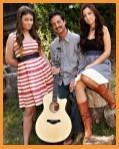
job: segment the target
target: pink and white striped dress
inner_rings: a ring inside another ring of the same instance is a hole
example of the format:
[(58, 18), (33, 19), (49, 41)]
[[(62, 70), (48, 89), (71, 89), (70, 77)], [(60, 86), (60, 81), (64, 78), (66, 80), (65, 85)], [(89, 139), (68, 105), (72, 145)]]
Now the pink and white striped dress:
[[(41, 104), (42, 104), (43, 98), (45, 94), (50, 92), (53, 88), (53, 77), (51, 72), (51, 68), (49, 64), (45, 58), (41, 56), (34, 58), (21, 62), (18, 63), (17, 76), (18, 93), (19, 97), (19, 106), (20, 108), (27, 107), (37, 106)], [(22, 53), (23, 57), (25, 55), (33, 54), (34, 52), (38, 52), (38, 44), (35, 39), (31, 41), (23, 41), (23, 48)], [(20, 57), (20, 53), (19, 49), (16, 48), (17, 45), (16, 40), (16, 35), (14, 32), (12, 35), (14, 39), (14, 49), (16, 57)]]

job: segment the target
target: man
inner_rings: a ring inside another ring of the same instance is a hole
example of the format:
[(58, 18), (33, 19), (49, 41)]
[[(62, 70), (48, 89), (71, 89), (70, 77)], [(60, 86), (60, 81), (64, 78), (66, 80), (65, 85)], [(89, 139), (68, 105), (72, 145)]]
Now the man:
[[(67, 29), (67, 27), (65, 19), (64, 14), (59, 11), (56, 11), (49, 14), (49, 18), (50, 26), (51, 24), (53, 30), (57, 35), (57, 36), (51, 44), (51, 55), (52, 71), (54, 75), (59, 74), (58, 89), (58, 94), (59, 98), (67, 98), (68, 103), (67, 106), (67, 110), (69, 114), (72, 121), (72, 134), (68, 139), (64, 141), (64, 144), (78, 144), (82, 138), (83, 130), (82, 121), (81, 121), (74, 93), (72, 92), (73, 90), (75, 77), (76, 77), (78, 73), (83, 67), (84, 66), (79, 63), (80, 57), (80, 50), (78, 47), (79, 39), (80, 39), (79, 35), (76, 34), (71, 32)], [(59, 67), (57, 67), (57, 62), (61, 63)], [(71, 138), (74, 137), (73, 139)]]

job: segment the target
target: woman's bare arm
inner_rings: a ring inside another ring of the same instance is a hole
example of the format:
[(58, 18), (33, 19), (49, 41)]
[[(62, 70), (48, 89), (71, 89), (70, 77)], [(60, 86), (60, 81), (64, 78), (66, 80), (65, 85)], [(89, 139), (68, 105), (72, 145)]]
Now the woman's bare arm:
[(13, 56), (13, 38), (11, 34), (10, 34), (7, 40), (6, 47), (5, 57), (6, 63), (14, 67), (17, 67), (18, 64), (17, 61)]

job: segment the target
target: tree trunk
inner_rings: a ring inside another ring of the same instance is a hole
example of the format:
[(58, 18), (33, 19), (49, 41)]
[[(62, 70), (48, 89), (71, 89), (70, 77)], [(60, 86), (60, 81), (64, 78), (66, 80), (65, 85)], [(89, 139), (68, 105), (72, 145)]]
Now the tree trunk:
[[(116, 122), (115, 111), (110, 109), (104, 99), (98, 94), (94, 91), (90, 90), (92, 89), (87, 88), (86, 90), (87, 98), (88, 96), (89, 107), (91, 111), (94, 124), (95, 123), (100, 123), (102, 121), (106, 121), (107, 125), (113, 128), (115, 127)], [(106, 86), (109, 87), (109, 85)]]

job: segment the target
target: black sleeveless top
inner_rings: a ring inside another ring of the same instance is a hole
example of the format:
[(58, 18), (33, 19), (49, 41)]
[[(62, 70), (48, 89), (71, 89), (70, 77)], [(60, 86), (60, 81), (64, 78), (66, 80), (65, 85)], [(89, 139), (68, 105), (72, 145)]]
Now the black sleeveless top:
[(104, 50), (104, 46), (100, 45), (98, 47), (96, 46), (96, 42), (95, 38), (93, 39), (87, 39), (86, 41), (86, 45), (85, 46), (86, 52), (91, 51), (96, 51), (103, 52)]

